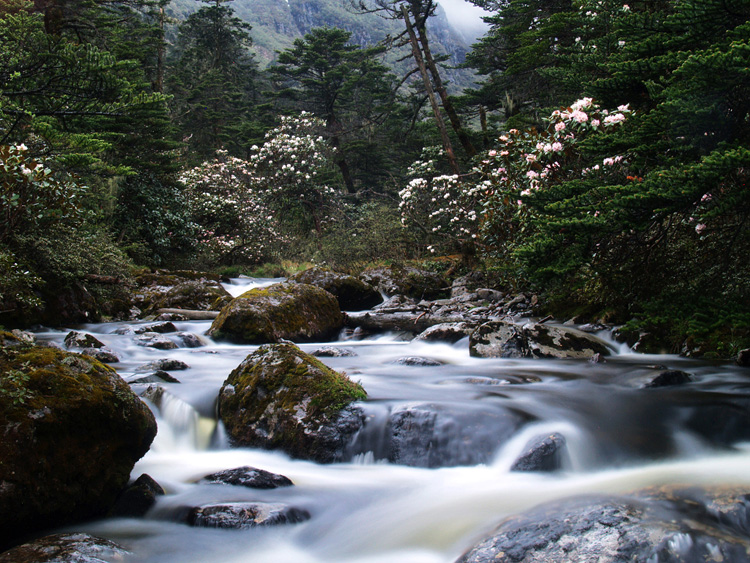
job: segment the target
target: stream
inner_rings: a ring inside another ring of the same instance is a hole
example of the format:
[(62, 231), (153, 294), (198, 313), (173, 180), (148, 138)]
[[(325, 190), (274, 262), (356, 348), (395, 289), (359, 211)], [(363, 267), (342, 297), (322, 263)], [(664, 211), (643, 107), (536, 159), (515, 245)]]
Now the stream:
[[(92, 333), (122, 359), (113, 366), (127, 382), (144, 375), (135, 371), (144, 364), (162, 358), (180, 359), (191, 367), (170, 373), (181, 383), (165, 383), (161, 406), (152, 405), (160, 429), (150, 451), (134, 466), (132, 479), (146, 472), (167, 491), (144, 519), (105, 519), (71, 529), (109, 538), (134, 552), (133, 561), (150, 563), (195, 562), (244, 563), (450, 563), (504, 519), (544, 502), (582, 493), (625, 493), (649, 486), (669, 484), (750, 486), (748, 428), (722, 424), (723, 413), (743, 408), (750, 395), (750, 372), (726, 362), (699, 361), (668, 355), (642, 355), (610, 341), (616, 351), (604, 364), (578, 360), (484, 359), (469, 357), (467, 338), (453, 345), (409, 341), (396, 334), (299, 346), (308, 353), (325, 346), (344, 348), (357, 355), (319, 359), (362, 384), (367, 392), (365, 428), (356, 441), (352, 462), (324, 465), (294, 459), (273, 451), (230, 447), (214, 415), (216, 395), (227, 376), (256, 347), (213, 342), (204, 335), (211, 321), (174, 322), (179, 330), (199, 335), (206, 346), (165, 351), (137, 346), (130, 335), (115, 334), (125, 326), (136, 327), (144, 322), (93, 324), (70, 328)], [(307, 510), (312, 518), (302, 523), (237, 530), (190, 527), (177, 518), (188, 506), (231, 501), (278, 501)], [(390, 413), (408, 408), (431, 422), (434, 442), (426, 468), (388, 463), (389, 444), (384, 430)], [(562, 470), (553, 473), (513, 472), (510, 468), (531, 439), (554, 432), (564, 435), (567, 443)], [(206, 474), (247, 465), (286, 475), (296, 486), (267, 490), (195, 482)], [(684, 370), (694, 379), (688, 384), (643, 390), (640, 385), (662, 369)], [(254, 285), (266, 285), (278, 280), (241, 281), (227, 287), (235, 296)], [(61, 344), (68, 330), (39, 332), (39, 340)], [(418, 357), (441, 363), (427, 366), (408, 365), (402, 359)], [(510, 435), (507, 430), (507, 415), (521, 421)], [(148, 384), (134, 384), (133, 391), (142, 392)]]

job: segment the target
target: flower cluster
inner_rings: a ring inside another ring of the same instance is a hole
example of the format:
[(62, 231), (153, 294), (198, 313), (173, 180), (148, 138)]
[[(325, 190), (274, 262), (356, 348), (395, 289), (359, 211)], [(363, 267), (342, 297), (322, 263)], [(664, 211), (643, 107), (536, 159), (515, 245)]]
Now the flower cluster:
[[(410, 176), (416, 176), (399, 192), (402, 221), (403, 226), (415, 225), (453, 243), (461, 244), (477, 238), (481, 196), (486, 187), (479, 183), (468, 182), (456, 175), (438, 175), (436, 161), (442, 154), (442, 150), (435, 147), (429, 147), (423, 150), (422, 158), (411, 165), (408, 172)], [(429, 250), (434, 251), (435, 247), (431, 245)]]
[[(296, 117), (282, 117), (280, 126), (270, 131), (261, 147), (254, 146), (249, 161), (230, 156), (226, 151), (218, 151), (215, 159), (183, 173), (180, 179), (187, 188), (193, 219), (201, 228), (199, 243), (203, 248), (216, 256), (217, 260), (228, 259), (256, 262), (268, 257), (282, 240), (278, 218), (292, 205), (301, 205), (314, 215), (335, 197), (335, 190), (320, 180), (330, 168), (330, 152), (327, 144), (320, 134), (325, 122), (305, 112)], [(316, 216), (316, 222), (323, 220)]]
[(546, 120), (546, 128), (541, 131), (534, 129), (524, 132), (512, 129), (498, 138), (497, 146), (479, 157), (471, 175), (463, 178), (436, 175), (433, 158), (425, 158), (413, 165), (410, 171), (417, 174), (400, 193), (403, 224), (420, 224), (424, 230), (446, 235), (458, 240), (481, 237), (482, 242), (496, 246), (507, 243), (518, 231), (532, 224), (533, 215), (526, 202), (552, 185), (571, 179), (617, 174), (625, 178), (628, 163), (625, 155), (612, 155), (593, 161), (583, 159), (579, 147), (581, 141), (588, 136), (621, 125), (631, 113), (630, 107), (622, 106), (615, 111), (600, 109), (591, 98), (582, 98), (568, 107), (554, 111)]

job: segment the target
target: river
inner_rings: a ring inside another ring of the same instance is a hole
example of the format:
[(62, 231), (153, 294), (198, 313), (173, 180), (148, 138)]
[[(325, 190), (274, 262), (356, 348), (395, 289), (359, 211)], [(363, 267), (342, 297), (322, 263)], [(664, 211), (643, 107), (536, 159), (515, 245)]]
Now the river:
[[(668, 355), (650, 356), (633, 353), (619, 344), (606, 362), (470, 358), (466, 339), (452, 345), (408, 341), (395, 334), (325, 344), (348, 349), (357, 355), (320, 360), (360, 382), (368, 393), (366, 430), (358, 441), (359, 452), (351, 462), (326, 465), (292, 459), (278, 452), (229, 447), (214, 414), (216, 396), (225, 378), (255, 347), (213, 342), (204, 335), (211, 322), (176, 322), (178, 330), (200, 335), (206, 346), (165, 351), (136, 346), (131, 336), (116, 334), (117, 329), (144, 323), (93, 324), (74, 328), (92, 333), (122, 358), (114, 366), (126, 381), (138, 378), (137, 367), (160, 358), (177, 358), (191, 367), (170, 373), (181, 382), (162, 385), (167, 390), (159, 408), (151, 404), (160, 428), (150, 451), (134, 466), (133, 479), (146, 472), (167, 490), (145, 519), (108, 519), (77, 526), (73, 529), (112, 539), (134, 552), (133, 561), (152, 563), (218, 562), (223, 563), (450, 563), (504, 518), (546, 501), (583, 493), (625, 493), (651, 485), (673, 484), (750, 486), (750, 444), (745, 443), (748, 428), (723, 428), (723, 413), (737, 410), (750, 395), (750, 373), (729, 363), (698, 361)], [(312, 519), (298, 524), (240, 530), (197, 528), (178, 522), (186, 507), (210, 503), (248, 500), (283, 502), (309, 511)], [(434, 426), (436, 451), (428, 469), (385, 462), (388, 445), (383, 430), (390, 411), (408, 408), (437, 416)], [(511, 472), (510, 467), (532, 438), (558, 431), (568, 442), (562, 470), (554, 473)], [(296, 486), (269, 490), (195, 483), (205, 474), (247, 465), (286, 475)], [(663, 368), (685, 370), (694, 378), (686, 385), (643, 390), (640, 385)], [(503, 412), (525, 420), (510, 436), (504, 436)], [(408, 356), (440, 361), (439, 366), (412, 366), (398, 362)], [(38, 333), (39, 339), (61, 343), (67, 330)], [(324, 344), (305, 344), (299, 347), (310, 353)], [(250, 286), (234, 285), (227, 288), (236, 294)]]

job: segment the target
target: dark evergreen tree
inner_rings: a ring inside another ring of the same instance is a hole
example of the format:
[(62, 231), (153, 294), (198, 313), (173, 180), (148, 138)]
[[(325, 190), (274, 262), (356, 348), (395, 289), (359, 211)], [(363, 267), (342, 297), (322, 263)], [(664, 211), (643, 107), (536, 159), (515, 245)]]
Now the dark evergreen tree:
[(209, 4), (188, 17), (180, 26), (175, 48), (169, 63), (169, 75), (166, 81), (166, 91), (173, 96), (172, 112), (183, 139), (191, 152), (200, 159), (207, 159), (218, 149), (223, 147), (236, 156), (246, 156), (248, 148), (260, 139), (250, 134), (253, 109), (258, 100), (256, 87), (257, 67), (249, 50), (251, 43), (249, 32), (250, 26), (233, 15), (233, 9), (225, 5), (225, 0), (203, 0)]
[(361, 181), (361, 170), (352, 170), (351, 161), (362, 163), (368, 152), (375, 148), (369, 140), (374, 138), (372, 134), (388, 116), (393, 107), (395, 92), (395, 78), (377, 58), (384, 50), (378, 47), (364, 48), (349, 43), (351, 33), (337, 28), (317, 28), (306, 34), (304, 38), (295, 40), (293, 47), (280, 53), (272, 72), (286, 81), (288, 87), (279, 92), (280, 96), (294, 100), (294, 105), (299, 109), (312, 112), (326, 121), (326, 135), (336, 152), (335, 157), (348, 191), (353, 194), (356, 190), (355, 181)]

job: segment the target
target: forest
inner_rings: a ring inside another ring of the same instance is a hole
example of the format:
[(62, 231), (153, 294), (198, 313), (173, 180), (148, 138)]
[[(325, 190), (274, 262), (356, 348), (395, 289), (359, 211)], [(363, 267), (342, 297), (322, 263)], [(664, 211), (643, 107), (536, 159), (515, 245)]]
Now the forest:
[[(99, 303), (102, 317), (118, 317), (127, 307), (120, 293), (134, 274), (145, 269), (202, 270), (225, 275), (285, 276), (310, 263), (352, 273), (372, 264), (414, 261), (429, 269), (484, 270), (499, 286), (535, 292), (551, 315), (591, 319), (655, 333), (676, 352), (704, 357), (730, 357), (750, 345), (750, 190), (750, 1), (740, 0), (472, 0), (488, 12), (489, 31), (473, 47), (463, 64), (477, 73), (477, 85), (457, 91), (446, 79), (446, 60), (431, 50), (430, 24), (437, 5), (431, 0), (342, 0), (341, 10), (377, 14), (400, 23), (401, 34), (364, 47), (352, 41), (351, 33), (335, 27), (314, 28), (263, 69), (255, 59), (252, 28), (236, 16), (229, 0), (208, 0), (181, 22), (169, 17), (169, 0), (2, 0), (0, 12), (0, 324), (10, 328), (44, 323), (59, 296), (85, 294)], [(386, 64), (398, 51), (408, 70)]]

